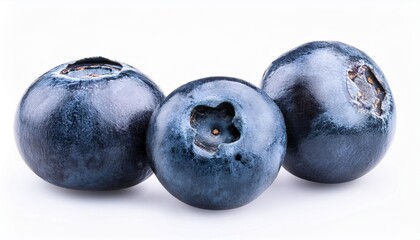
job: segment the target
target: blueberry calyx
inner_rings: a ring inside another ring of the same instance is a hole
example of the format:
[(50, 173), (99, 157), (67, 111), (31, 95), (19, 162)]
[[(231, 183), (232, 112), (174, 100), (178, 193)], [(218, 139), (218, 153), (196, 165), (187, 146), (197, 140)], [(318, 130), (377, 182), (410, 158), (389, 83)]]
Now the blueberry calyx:
[(123, 67), (120, 63), (113, 61), (103, 57), (93, 57), (91, 58), (87, 58), (79, 60), (73, 63), (67, 65), (60, 73), (60, 74), (79, 79), (105, 76), (109, 75), (118, 74)]
[(372, 71), (368, 66), (364, 65), (359, 65), (348, 71), (348, 79), (352, 81), (347, 81), (350, 95), (355, 101), (355, 105), (368, 111), (369, 112), (373, 112), (376, 116), (381, 116), (383, 111), (382, 108), (382, 103), (384, 99), (386, 94), (383, 86), (378, 80)]
[(215, 107), (201, 105), (194, 107), (191, 112), (190, 123), (191, 127), (196, 130), (196, 134), (194, 140), (195, 145), (209, 152), (215, 152), (218, 148), (219, 144), (226, 143), (231, 143), (237, 141), (241, 135), (238, 129), (234, 124), (233, 119), (235, 115), (235, 110), (231, 103), (224, 102)]

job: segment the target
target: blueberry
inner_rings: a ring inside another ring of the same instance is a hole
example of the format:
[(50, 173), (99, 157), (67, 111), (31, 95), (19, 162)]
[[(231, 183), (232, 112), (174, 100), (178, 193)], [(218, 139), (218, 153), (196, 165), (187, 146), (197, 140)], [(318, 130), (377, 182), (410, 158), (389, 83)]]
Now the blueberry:
[(147, 158), (145, 142), (149, 120), (154, 110), (163, 99), (163, 95), (154, 83), (147, 77), (134, 68), (126, 64), (116, 62), (100, 57), (94, 57), (60, 65), (47, 72), (36, 80), (29, 88), (22, 98), (15, 117), (15, 138), (20, 152), (29, 167), (41, 178), (53, 184), (67, 188), (89, 190), (106, 190), (130, 187), (144, 180), (152, 174)]
[(276, 178), (284, 156), (286, 144), (286, 135), (283, 117), (274, 102), (261, 90), (241, 80), (225, 77), (212, 77), (194, 81), (186, 84), (177, 89), (166, 98), (161, 106), (153, 114), (148, 132), (147, 147), (153, 169), (158, 179), (171, 194), (183, 202), (196, 207), (208, 209), (228, 209), (243, 206), (258, 197)]
[(310, 42), (286, 53), (273, 62), (263, 76), (262, 87), (275, 101), (284, 115), (288, 136), (288, 146), (284, 163), (285, 169), (298, 177), (316, 182), (335, 183), (350, 181), (361, 177), (377, 165), (385, 153), (391, 141), (395, 128), (396, 115), (394, 101), (390, 88), (382, 72), (373, 60), (363, 52), (351, 46), (338, 42)]

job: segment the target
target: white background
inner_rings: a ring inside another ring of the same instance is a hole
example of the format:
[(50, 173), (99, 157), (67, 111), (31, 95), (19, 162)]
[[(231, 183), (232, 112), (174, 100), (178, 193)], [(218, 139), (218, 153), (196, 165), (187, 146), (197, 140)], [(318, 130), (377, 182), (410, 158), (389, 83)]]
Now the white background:
[[(174, 1), (68, 1), (0, 1), (0, 239), (253, 239), (420, 239), (420, 126), (419, 112), (420, 82), (420, 1)], [(26, 89), (36, 78), (56, 65), (85, 57), (100, 55), (130, 64), (138, 68), (154, 80), (167, 95), (181, 84), (200, 78), (215, 75), (225, 75), (244, 79), (258, 86), (264, 71), (273, 60), (286, 51), (306, 42), (316, 40), (338, 40), (352, 45), (368, 53), (384, 71), (396, 99), (398, 116), (397, 131), (392, 145), (382, 162), (371, 173), (351, 183), (331, 185), (316, 184), (295, 178), (283, 169), (274, 183), (260, 198), (241, 208), (225, 211), (208, 211), (187, 206), (171, 196), (154, 177), (130, 189), (110, 192), (82, 192), (58, 188), (45, 182), (32, 173), (21, 158), (16, 148), (13, 135), (13, 120), (18, 101)]]

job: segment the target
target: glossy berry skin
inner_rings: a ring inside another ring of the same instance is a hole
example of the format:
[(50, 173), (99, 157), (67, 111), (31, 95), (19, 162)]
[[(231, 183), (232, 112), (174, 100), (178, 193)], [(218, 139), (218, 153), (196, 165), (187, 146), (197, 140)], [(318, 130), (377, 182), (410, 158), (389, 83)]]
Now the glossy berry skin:
[(243, 206), (258, 197), (276, 178), (284, 156), (286, 144), (286, 135), (283, 117), (274, 102), (261, 90), (241, 80), (225, 77), (211, 77), (194, 81), (180, 87), (168, 96), (158, 110), (153, 114), (148, 132), (147, 146), (152, 168), (162, 185), (174, 196), (185, 203), (197, 207), (207, 209), (229, 209)]
[(55, 185), (67, 188), (86, 190), (109, 190), (130, 187), (144, 180), (152, 174), (147, 158), (145, 142), (147, 129), (150, 117), (155, 109), (164, 97), (158, 88), (148, 77), (129, 65), (112, 61), (101, 57), (94, 57), (60, 65), (49, 71), (36, 80), (25, 93), (18, 107), (15, 119), (15, 137), (20, 153), (27, 164), (38, 176)]
[(286, 53), (273, 62), (263, 76), (262, 87), (275, 101), (284, 115), (288, 134), (288, 147), (284, 164), (285, 169), (298, 177), (312, 181), (326, 183), (337, 183), (350, 181), (359, 178), (376, 166), (384, 155), (391, 141), (395, 128), (396, 114), (393, 96), (384, 75), (374, 61), (363, 52), (351, 46), (338, 42), (310, 42)]

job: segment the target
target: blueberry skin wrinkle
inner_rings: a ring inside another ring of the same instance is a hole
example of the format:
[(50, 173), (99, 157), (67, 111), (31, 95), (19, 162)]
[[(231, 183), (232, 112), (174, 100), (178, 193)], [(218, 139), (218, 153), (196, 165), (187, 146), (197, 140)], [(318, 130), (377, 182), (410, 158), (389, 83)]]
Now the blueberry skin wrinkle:
[(288, 145), (283, 167), (294, 175), (307, 180), (324, 183), (338, 183), (350, 181), (359, 178), (375, 167), (381, 160), (390, 144), (395, 131), (396, 114), (394, 100), (389, 86), (383, 73), (374, 61), (363, 52), (351, 46), (338, 42), (311, 42), (300, 46), (286, 53), (273, 62), (263, 75), (262, 88), (274, 100), (281, 110), (285, 119), (288, 136)]
[(275, 103), (261, 90), (241, 80), (227, 77), (210, 77), (190, 82), (180, 87), (170, 94), (153, 114), (148, 131), (147, 146), (152, 168), (161, 184), (174, 196), (185, 203), (199, 208), (210, 209), (229, 209), (243, 206), (258, 197), (275, 179), (281, 166), (284, 157), (286, 144), (286, 133), (283, 118)]
[(94, 57), (63, 64), (58, 66), (41, 76), (32, 84), (24, 95), (18, 107), (15, 119), (15, 139), (19, 150), (27, 165), (41, 178), (55, 185), (67, 188), (85, 190), (109, 190), (125, 188), (135, 185), (149, 177), (152, 173), (147, 158), (145, 143), (148, 124), (153, 111), (163, 99), (163, 95), (156, 85), (146, 76), (134, 68), (126, 64), (111, 61), (102, 57)]

